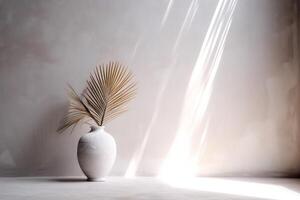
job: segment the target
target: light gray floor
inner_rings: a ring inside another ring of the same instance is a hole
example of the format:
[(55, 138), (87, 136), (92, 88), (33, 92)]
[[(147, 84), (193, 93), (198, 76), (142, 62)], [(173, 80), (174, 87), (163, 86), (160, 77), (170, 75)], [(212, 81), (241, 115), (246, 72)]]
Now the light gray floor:
[(108, 178), (106, 182), (87, 182), (82, 178), (76, 178), (0, 178), (0, 199), (3, 200), (47, 200), (52, 199), (59, 200), (63, 199), (70, 200), (105, 200), (112, 199), (125, 200), (140, 199), (147, 200), (162, 199), (169, 200), (173, 199), (186, 200), (198, 200), (202, 199), (209, 200), (222, 200), (255, 199), (294, 200), (300, 199), (300, 180), (296, 179), (254, 179), (250, 178), (244, 179), (208, 178), (200, 178), (177, 181), (164, 182), (155, 178), (143, 178), (127, 179), (119, 177), (114, 177)]

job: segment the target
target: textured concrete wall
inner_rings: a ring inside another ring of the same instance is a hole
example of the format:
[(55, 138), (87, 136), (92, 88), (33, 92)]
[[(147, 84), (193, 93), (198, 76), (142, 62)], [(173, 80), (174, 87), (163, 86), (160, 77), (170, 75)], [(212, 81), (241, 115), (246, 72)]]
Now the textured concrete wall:
[[(172, 143), (179, 121), (184, 95), (195, 63), (218, 1), (204, 0), (197, 1), (198, 9), (189, 27), (185, 26), (181, 29), (192, 1), (160, 1), (134, 0), (118, 1), (102, 0), (73, 1), (1, 0), (0, 6), (0, 175), (6, 176), (23, 175), (77, 175), (81, 174), (76, 158), (76, 148), (79, 137), (87, 131), (87, 127), (78, 128), (72, 135), (67, 133), (60, 135), (55, 132), (59, 121), (68, 107), (64, 88), (68, 82), (80, 91), (84, 87), (85, 79), (96, 64), (116, 60), (128, 65), (133, 70), (139, 83), (139, 93), (129, 112), (107, 125), (107, 129), (116, 139), (118, 146), (118, 158), (112, 174), (117, 175), (124, 174), (134, 153), (139, 149), (146, 132), (150, 133), (137, 173), (141, 175), (153, 175), (157, 173)], [(296, 175), (300, 173), (299, 92), (299, 51), (296, 0), (240, 0), (237, 4), (220, 66), (217, 73), (211, 98), (205, 117), (209, 119), (205, 144), (199, 162), (199, 174), (287, 175)], [(167, 17), (168, 5), (170, 9)]]

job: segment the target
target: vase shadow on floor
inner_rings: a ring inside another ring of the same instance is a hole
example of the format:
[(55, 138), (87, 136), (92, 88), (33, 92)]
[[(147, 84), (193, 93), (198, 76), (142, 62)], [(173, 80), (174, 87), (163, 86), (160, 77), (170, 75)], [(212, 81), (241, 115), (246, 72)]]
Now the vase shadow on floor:
[(54, 182), (90, 182), (86, 180), (88, 179), (83, 177), (81, 178), (57, 178), (49, 179), (49, 181)]

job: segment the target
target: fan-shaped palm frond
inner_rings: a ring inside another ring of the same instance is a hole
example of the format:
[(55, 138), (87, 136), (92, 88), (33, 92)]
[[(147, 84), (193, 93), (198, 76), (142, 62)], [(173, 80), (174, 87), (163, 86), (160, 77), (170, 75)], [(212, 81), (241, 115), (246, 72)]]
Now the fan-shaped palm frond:
[(69, 98), (70, 103), (68, 112), (58, 130), (60, 132), (77, 123), (84, 118), (88, 118), (94, 120), (97, 125), (101, 126), (112, 119), (118, 116), (127, 110), (127, 103), (136, 95), (136, 84), (133, 80), (132, 73), (125, 67), (116, 62), (111, 62), (105, 65), (98, 65), (92, 74), (90, 74), (90, 78), (87, 82), (87, 87), (81, 98), (76, 93), (70, 85)]

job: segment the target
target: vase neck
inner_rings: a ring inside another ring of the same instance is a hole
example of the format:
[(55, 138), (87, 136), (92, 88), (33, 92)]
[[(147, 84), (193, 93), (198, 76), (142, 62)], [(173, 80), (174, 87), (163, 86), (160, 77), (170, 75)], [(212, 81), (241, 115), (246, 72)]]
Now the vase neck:
[(93, 125), (89, 128), (91, 128), (89, 132), (91, 133), (92, 132), (99, 130), (104, 130), (105, 127), (103, 126), (99, 126)]

